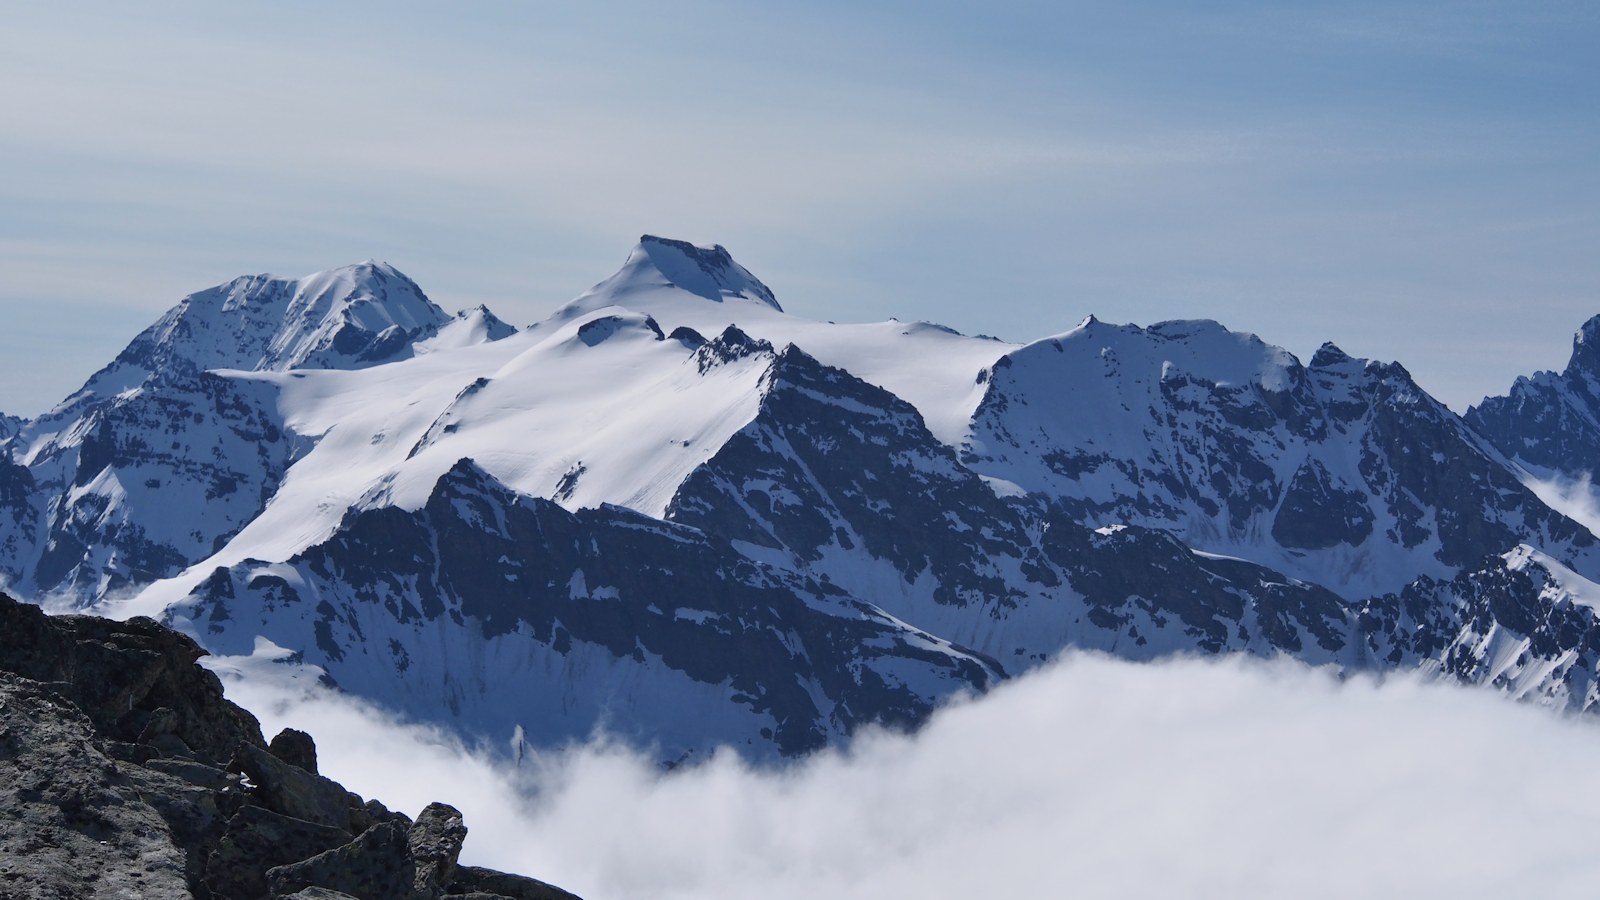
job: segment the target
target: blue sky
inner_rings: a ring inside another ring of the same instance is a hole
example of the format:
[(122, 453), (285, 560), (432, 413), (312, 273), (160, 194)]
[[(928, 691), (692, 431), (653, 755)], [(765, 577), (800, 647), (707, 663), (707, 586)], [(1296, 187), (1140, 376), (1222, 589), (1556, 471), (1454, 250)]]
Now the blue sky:
[(1600, 309), (1600, 8), (1580, 3), (1183, 4), (1175, 3), (815, 3), (782, 9), (689, 0), (680, 3), (282, 3), (14, 4), (0, 39), (0, 347), (0, 410), (33, 415), (57, 401), (182, 295), (248, 272), (298, 275), (374, 256), (399, 266), (448, 309), (484, 302), (513, 323), (527, 324), (613, 271), (642, 231), (724, 244), (796, 313), (826, 319), (922, 318), (1020, 341), (1062, 331), (1090, 312), (1112, 322), (1211, 317), (1307, 356), (1326, 339), (1357, 355), (1402, 360), (1429, 390), (1459, 409), (1526, 372), (1563, 365), (1574, 328)]

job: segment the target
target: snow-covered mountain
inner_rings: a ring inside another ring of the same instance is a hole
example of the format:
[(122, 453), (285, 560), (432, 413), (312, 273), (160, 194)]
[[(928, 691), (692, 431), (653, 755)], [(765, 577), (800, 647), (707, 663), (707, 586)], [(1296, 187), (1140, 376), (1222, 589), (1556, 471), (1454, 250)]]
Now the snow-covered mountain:
[(1506, 397), (1490, 397), (1468, 410), (1467, 422), (1513, 460), (1543, 475), (1558, 474), (1574, 479), (1600, 470), (1600, 315), (1585, 322), (1574, 337), (1572, 354), (1566, 368), (1560, 373), (1545, 371), (1517, 379)]
[(2, 570), (20, 592), (97, 599), (174, 574), (215, 550), (265, 506), (301, 445), (283, 430), (274, 386), (226, 375), (229, 370), (285, 371), (297, 368), (364, 367), (411, 356), (416, 341), (436, 336), (450, 320), (411, 281), (388, 265), (368, 262), (296, 280), (259, 276), (247, 277), (186, 297), (51, 412), (21, 426), (8, 444), (13, 465), (0, 479), (18, 488), (0, 492)]
[(963, 459), (974, 471), (1054, 504), (1075, 520), (1097, 525), (1126, 523), (1170, 530), (1197, 549), (1251, 558), (1354, 599), (1400, 588), (1420, 575), (1446, 576), (1525, 540), (1558, 553), (1592, 575), (1600, 574), (1600, 556), (1590, 533), (1544, 505), (1458, 417), (1423, 391), (1400, 365), (1355, 359), (1326, 343), (1305, 367), (1290, 353), (1211, 322), (1166, 322), (1146, 328), (1109, 325), (1090, 318), (1075, 330), (1007, 353), (982, 375), (988, 385), (963, 446)]
[[(1120, 327), (1096, 321), (1023, 346), (920, 323), (831, 324), (796, 316), (725, 250), (645, 236), (617, 273), (540, 322), (517, 330), (481, 307), (449, 316), (395, 269), (371, 262), (297, 280), (249, 277), (186, 298), (50, 414), (18, 425), (0, 462), (0, 566), (18, 592), (114, 613), (164, 616), (224, 655), (258, 654), (317, 666), (348, 690), (476, 737), (560, 743), (606, 728), (674, 760), (728, 743), (755, 757), (793, 754), (838, 741), (866, 723), (914, 725), (951, 694), (980, 690), (1075, 646), (1144, 660), (1176, 652), (1281, 654), (1351, 668), (1417, 667), (1578, 708), (1590, 707), (1599, 554), (1594, 535), (1525, 487), (1531, 461), (1432, 400), (1399, 365), (1354, 359), (1328, 344), (1309, 361), (1208, 321)], [(1549, 469), (1570, 472), (1584, 461), (1556, 446)]]
[(908, 626), (832, 585), (750, 562), (721, 540), (610, 504), (571, 513), (553, 502), (512, 492), (470, 461), (462, 460), (440, 478), (422, 508), (377, 507), (352, 514), (331, 537), (279, 563), (252, 561), (216, 570), (179, 608), (185, 622), (219, 652), (248, 655), (258, 634), (331, 670), (343, 687), (422, 718), (448, 717), (472, 733), (509, 736), (518, 730), (545, 746), (583, 739), (600, 726), (675, 759), (716, 744), (730, 744), (758, 756), (816, 750), (868, 721), (902, 725), (917, 723), (953, 691), (981, 691), (1003, 675), (993, 662)]
[(1368, 600), (1360, 614), (1369, 649), (1380, 664), (1397, 667), (1418, 667), (1469, 683), (1488, 685), (1517, 696), (1576, 711), (1594, 711), (1600, 703), (1600, 625), (1597, 621), (1600, 593), (1596, 585), (1540, 551), (1525, 545), (1486, 559), (1481, 567), (1449, 579), (1421, 578), (1400, 592)]

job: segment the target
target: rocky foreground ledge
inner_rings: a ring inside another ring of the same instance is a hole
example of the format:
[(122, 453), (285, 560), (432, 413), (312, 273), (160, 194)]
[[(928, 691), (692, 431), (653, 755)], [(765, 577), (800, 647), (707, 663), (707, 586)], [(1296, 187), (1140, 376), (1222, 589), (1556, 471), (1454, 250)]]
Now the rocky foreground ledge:
[(433, 803), (414, 821), (317, 774), (316, 750), (308, 734), (288, 729), (267, 743), (254, 716), (225, 699), (218, 678), (195, 663), (206, 652), (189, 638), (142, 617), (122, 622), (83, 616), (52, 617), (0, 593), (0, 898), (310, 898), (576, 900), (573, 895), (534, 879), (456, 864), (467, 829), (458, 810)]

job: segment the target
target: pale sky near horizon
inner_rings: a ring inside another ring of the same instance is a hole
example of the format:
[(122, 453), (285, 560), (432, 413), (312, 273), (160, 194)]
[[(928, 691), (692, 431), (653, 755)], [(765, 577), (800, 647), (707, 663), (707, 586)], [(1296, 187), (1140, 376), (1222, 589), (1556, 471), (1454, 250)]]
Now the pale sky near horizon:
[(1213, 4), (820, 2), (780, 9), (697, 0), (674, 3), (150, 3), (9, 4), (0, 55), (0, 411), (33, 415), (60, 400), (182, 295), (248, 272), (300, 275), (371, 257), (396, 264), (448, 310), (485, 302), (506, 320), (527, 325), (613, 271), (643, 231), (725, 245), (797, 314), (834, 320), (923, 319), (1021, 341), (1061, 332), (1090, 312), (1115, 323), (1210, 317), (1307, 357), (1325, 339), (1357, 355), (1402, 361), (1429, 391), (1459, 410), (1524, 373), (1564, 365), (1573, 331), (1600, 306), (1600, 6), (1577, 3), (1231, 3)]

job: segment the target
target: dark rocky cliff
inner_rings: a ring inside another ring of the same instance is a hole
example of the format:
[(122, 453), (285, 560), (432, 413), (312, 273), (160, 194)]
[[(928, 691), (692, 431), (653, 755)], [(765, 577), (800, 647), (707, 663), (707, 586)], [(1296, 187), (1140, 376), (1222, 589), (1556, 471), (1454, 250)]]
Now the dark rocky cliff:
[(146, 618), (122, 622), (83, 616), (52, 617), (0, 593), (0, 898), (362, 898), (573, 898), (566, 892), (530, 878), (456, 865), (466, 829), (458, 810), (433, 803), (414, 821), (317, 774), (315, 747), (306, 734), (288, 729), (267, 743), (254, 716), (225, 699), (218, 678), (195, 663), (205, 652), (193, 641)]

